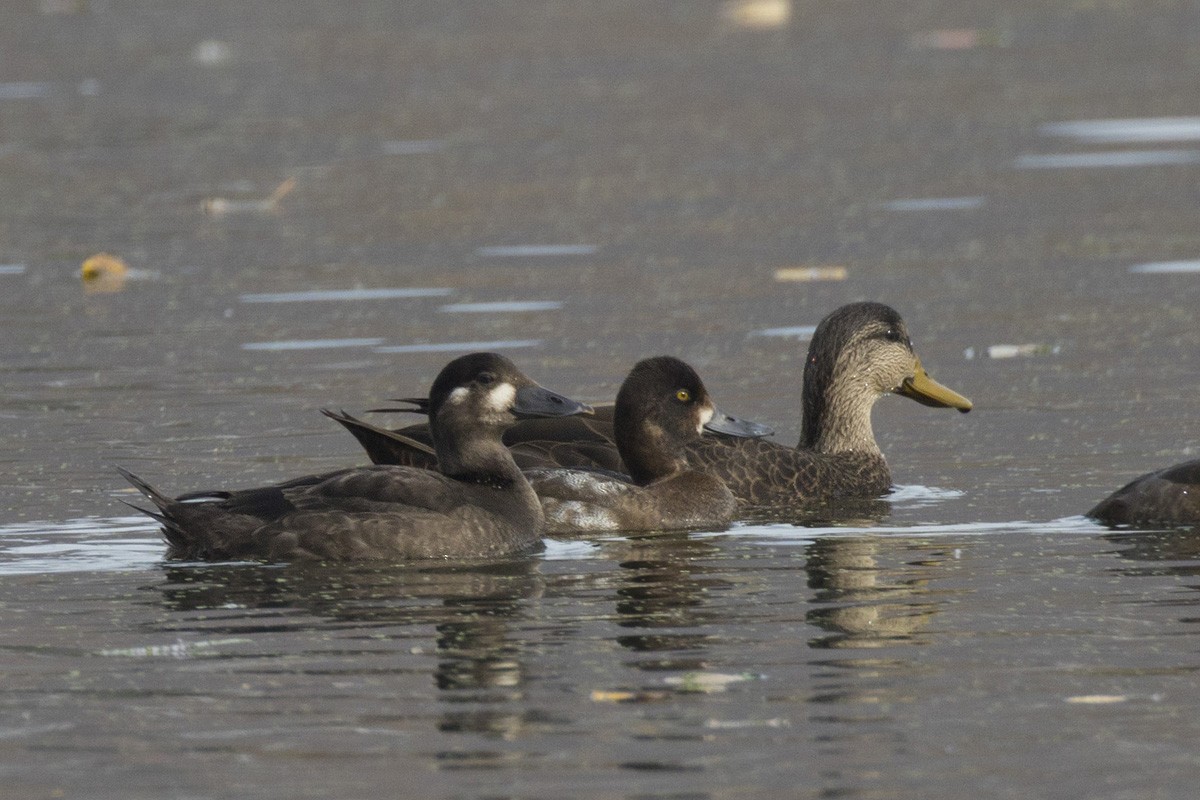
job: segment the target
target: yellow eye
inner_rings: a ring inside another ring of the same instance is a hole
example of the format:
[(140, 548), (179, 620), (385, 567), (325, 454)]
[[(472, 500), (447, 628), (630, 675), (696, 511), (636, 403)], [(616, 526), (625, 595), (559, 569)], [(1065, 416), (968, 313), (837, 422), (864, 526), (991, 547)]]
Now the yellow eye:
[(689, 391), (685, 389), (679, 389), (676, 393), (676, 399), (682, 402), (687, 402), (691, 400), (691, 395)]

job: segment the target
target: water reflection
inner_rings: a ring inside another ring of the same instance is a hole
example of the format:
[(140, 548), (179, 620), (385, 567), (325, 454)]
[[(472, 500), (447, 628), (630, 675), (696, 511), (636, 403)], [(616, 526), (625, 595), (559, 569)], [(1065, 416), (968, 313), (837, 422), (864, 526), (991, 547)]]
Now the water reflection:
[(904, 557), (912, 545), (881, 537), (820, 539), (807, 548), (809, 585), (815, 592), (814, 601), (820, 605), (807, 613), (806, 621), (828, 633), (810, 640), (810, 646), (823, 649), (876, 648), (902, 643), (922, 643), (921, 634), (937, 611), (938, 605), (929, 595), (929, 584), (949, 558), (942, 550), (924, 553), (918, 561), (890, 565), (886, 558), (899, 550)]
[(1122, 575), (1164, 575), (1191, 576), (1200, 575), (1200, 527), (1190, 529), (1138, 530), (1115, 532), (1105, 535), (1104, 539), (1118, 546), (1115, 552), (1120, 558), (1135, 562), (1157, 562), (1152, 565), (1120, 568), (1117, 572)]
[(639, 536), (610, 544), (621, 570), (617, 577), (615, 611), (618, 626), (635, 631), (617, 636), (617, 643), (631, 651), (655, 655), (638, 660), (639, 668), (660, 670), (694, 670), (704, 667), (702, 652), (714, 635), (706, 627), (720, 621), (720, 613), (711, 607), (712, 592), (732, 585), (702, 560), (714, 558), (720, 552), (715, 543), (680, 532)]

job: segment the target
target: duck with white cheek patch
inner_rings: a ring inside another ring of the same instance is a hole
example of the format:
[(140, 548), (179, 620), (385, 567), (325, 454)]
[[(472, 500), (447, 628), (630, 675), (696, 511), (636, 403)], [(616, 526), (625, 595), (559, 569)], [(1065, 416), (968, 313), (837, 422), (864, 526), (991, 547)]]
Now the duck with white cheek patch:
[(543, 388), (524, 375), (508, 358), (492, 353), (477, 353), (453, 360), (439, 373), (429, 393), (429, 413), (440, 472), (397, 466), (370, 466), (302, 477), (280, 484), (254, 489), (198, 492), (170, 499), (128, 471), (120, 470), (158, 509), (144, 512), (161, 522), (171, 557), (192, 560), (342, 560), (383, 559), (395, 561), (505, 557), (540, 549), (544, 520), (540, 503), (501, 439), (504, 429), (524, 418), (592, 413), (590, 407)]
[[(892, 486), (891, 472), (872, 431), (871, 415), (875, 402), (888, 393), (904, 396), (928, 406), (970, 411), (972, 401), (929, 377), (916, 353), (903, 318), (889, 306), (874, 302), (857, 302), (842, 306), (825, 317), (815, 329), (804, 364), (803, 390), (794, 394), (801, 400), (802, 432), (796, 447), (764, 439), (707, 434), (686, 443), (686, 458), (693, 469), (708, 471), (722, 479), (744, 509), (757, 508), (788, 514), (842, 500), (873, 498), (886, 494)], [(616, 444), (612, 405), (596, 406), (594, 417), (528, 420), (508, 429), (503, 437), (521, 467), (586, 467), (630, 474)], [(436, 466), (428, 426), (423, 423), (389, 431), (343, 414), (333, 417), (356, 436), (374, 462)], [(423, 412), (428, 403), (421, 398), (406, 400)]]

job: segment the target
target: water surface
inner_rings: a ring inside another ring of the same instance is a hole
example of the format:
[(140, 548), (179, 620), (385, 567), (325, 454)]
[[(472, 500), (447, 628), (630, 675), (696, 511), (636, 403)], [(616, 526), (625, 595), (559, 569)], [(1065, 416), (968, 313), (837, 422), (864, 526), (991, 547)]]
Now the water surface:
[[(130, 3), (42, 1), (0, 9), (0, 319), (0, 440), (0, 664), (0, 798), (742, 798), (1191, 798), (1197, 783), (1197, 540), (1193, 531), (1108, 532), (1079, 514), (1137, 474), (1196, 456), (1197, 257), (1197, 7), (1181, 2), (880, 4), (682, 0), (656, 3)], [(550, 543), (542, 554), (505, 563), (326, 567), (167, 563), (153, 525), (121, 502), (139, 502), (112, 467), (129, 467), (169, 493), (262, 483), (363, 462), (355, 441), (316, 412), (325, 406), (356, 412), (424, 392), (447, 359), (473, 349), (503, 349), (541, 383), (589, 402), (607, 402), (635, 360), (664, 352), (693, 363), (724, 410), (773, 426), (782, 442), (798, 441), (801, 378), (810, 332), (833, 307), (860, 298), (888, 302), (904, 315), (926, 369), (977, 403), (968, 416), (885, 397), (873, 426), (900, 488), (890, 498), (710, 531)], [(101, 251), (119, 256), (140, 279), (83, 286), (80, 263)]]

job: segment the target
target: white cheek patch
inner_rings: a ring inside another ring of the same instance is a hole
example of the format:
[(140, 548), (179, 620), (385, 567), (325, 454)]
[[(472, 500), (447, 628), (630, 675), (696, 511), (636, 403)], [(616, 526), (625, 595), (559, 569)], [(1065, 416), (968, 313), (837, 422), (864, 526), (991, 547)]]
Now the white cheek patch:
[(516, 394), (516, 387), (509, 383), (502, 383), (488, 392), (485, 402), (486, 406), (491, 410), (497, 412), (504, 412), (509, 410), (512, 406), (514, 402)]
[(467, 388), (463, 387), (457, 387), (449, 395), (447, 401), (451, 404), (457, 405), (463, 403), (468, 396), (469, 392)]
[(711, 421), (714, 415), (714, 410), (711, 406), (707, 406), (700, 409), (699, 418), (699, 422), (697, 426), (697, 431), (702, 434), (706, 424)]

